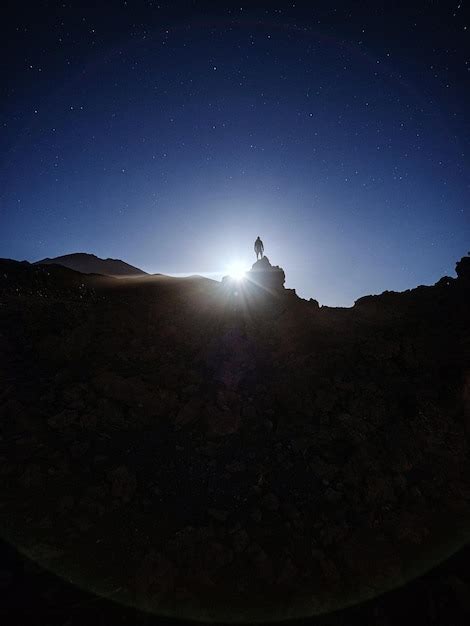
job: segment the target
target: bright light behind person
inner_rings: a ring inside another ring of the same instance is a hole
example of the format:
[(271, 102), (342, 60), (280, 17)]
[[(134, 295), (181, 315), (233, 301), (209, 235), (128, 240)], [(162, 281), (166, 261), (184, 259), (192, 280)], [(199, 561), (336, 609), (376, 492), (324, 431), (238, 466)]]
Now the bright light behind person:
[(228, 271), (230, 276), (235, 280), (240, 281), (244, 279), (245, 277), (246, 272), (244, 266), (239, 262), (235, 263), (234, 263), (229, 267)]

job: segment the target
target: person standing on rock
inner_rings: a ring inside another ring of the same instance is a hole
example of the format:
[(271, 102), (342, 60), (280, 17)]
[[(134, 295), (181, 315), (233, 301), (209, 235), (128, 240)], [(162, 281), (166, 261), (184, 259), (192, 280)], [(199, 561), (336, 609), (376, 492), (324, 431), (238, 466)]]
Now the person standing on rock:
[(262, 241), (258, 235), (254, 245), (254, 250), (258, 261), (258, 257), (262, 258), (264, 254), (264, 246)]

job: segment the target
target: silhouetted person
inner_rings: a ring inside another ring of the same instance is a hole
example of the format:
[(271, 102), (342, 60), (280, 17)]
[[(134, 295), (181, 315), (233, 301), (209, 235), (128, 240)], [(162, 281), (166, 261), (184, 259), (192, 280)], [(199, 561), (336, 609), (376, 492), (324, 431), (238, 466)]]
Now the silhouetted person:
[(262, 259), (264, 252), (264, 246), (262, 241), (258, 235), (254, 245), (254, 250), (258, 261), (258, 257)]

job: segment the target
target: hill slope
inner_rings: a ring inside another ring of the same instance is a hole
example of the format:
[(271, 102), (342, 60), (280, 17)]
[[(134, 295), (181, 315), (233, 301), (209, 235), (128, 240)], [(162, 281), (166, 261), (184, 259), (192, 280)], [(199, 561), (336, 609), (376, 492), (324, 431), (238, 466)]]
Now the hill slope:
[(351, 309), (332, 309), (298, 299), (293, 293), (197, 278), (183, 279), (150, 276), (139, 279), (78, 275), (66, 269), (0, 261), (0, 413), (2, 456), (0, 479), (1, 528), (5, 536), (46, 567), (103, 594), (118, 590), (112, 598), (160, 613), (225, 621), (277, 619), (312, 615), (370, 597), (410, 579), (460, 546), (468, 535), (470, 512), (470, 333), (468, 261), (460, 265), (457, 279), (443, 279), (433, 286), (361, 299)]
[(127, 276), (146, 275), (147, 273), (119, 259), (101, 259), (93, 254), (83, 253), (75, 253), (52, 258), (46, 258), (36, 262), (37, 265), (53, 264), (60, 265), (88, 275), (93, 273), (111, 276)]

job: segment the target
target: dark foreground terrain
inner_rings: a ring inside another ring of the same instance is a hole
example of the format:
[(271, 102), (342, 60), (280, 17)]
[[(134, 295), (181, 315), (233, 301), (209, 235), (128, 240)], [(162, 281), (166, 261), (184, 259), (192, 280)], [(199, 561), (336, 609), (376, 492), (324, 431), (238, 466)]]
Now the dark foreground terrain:
[[(121, 279), (82, 274), (60, 267), (0, 261), (0, 370), (0, 526), (3, 537), (30, 559), (78, 587), (159, 615), (223, 621), (272, 620), (316, 615), (366, 600), (415, 578), (461, 548), (468, 541), (470, 513), (470, 375), (469, 257), (460, 262), (458, 279), (445, 278), (432, 287), (363, 298), (351, 309), (320, 308), (283, 289), (271, 293), (250, 284), (218, 283), (201, 278), (175, 279), (149, 276)], [(452, 598), (451, 625), (468, 611), (468, 580), (461, 574), (463, 556), (450, 561), (436, 598)], [(443, 616), (433, 594), (424, 591), (423, 612), (433, 624)], [(383, 624), (395, 623), (386, 598), (371, 613)], [(1, 584), (18, 584), (7, 571)], [(327, 623), (356, 623), (340, 616)]]

